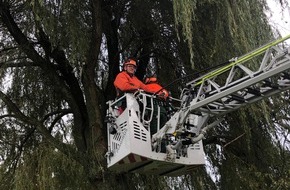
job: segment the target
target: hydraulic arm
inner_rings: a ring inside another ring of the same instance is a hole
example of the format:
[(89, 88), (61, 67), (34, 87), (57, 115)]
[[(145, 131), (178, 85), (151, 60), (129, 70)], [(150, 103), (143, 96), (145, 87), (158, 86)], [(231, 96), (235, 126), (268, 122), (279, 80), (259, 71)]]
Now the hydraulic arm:
[[(182, 102), (181, 109), (168, 121), (164, 127), (153, 136), (153, 140), (157, 141), (162, 138), (167, 134), (183, 133), (187, 131), (192, 132), (197, 136), (191, 138), (192, 143), (200, 139), (199, 135), (203, 136), (206, 128), (202, 130), (207, 124), (209, 117), (219, 117), (246, 105), (268, 97), (286, 90), (290, 88), (290, 47), (286, 48), (284, 43), (290, 36), (290, 35), (283, 38), (265, 45), (241, 57), (232, 59), (229, 64), (221, 68), (215, 70), (188, 83), (181, 96)], [(191, 115), (191, 119), (193, 128), (184, 125), (188, 120)], [(218, 124), (218, 122), (214, 122), (211, 126)]]

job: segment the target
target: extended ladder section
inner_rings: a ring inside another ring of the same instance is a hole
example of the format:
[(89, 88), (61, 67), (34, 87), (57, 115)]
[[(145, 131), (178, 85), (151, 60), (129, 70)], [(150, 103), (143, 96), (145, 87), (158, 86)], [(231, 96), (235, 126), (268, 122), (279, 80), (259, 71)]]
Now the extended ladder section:
[(290, 38), (290, 34), (286, 37), (262, 47), (240, 58), (235, 59), (228, 65), (203, 76), (187, 84), (191, 88), (190, 91), (194, 93), (192, 101), (189, 104), (184, 106), (188, 109), (190, 113), (199, 114), (205, 113), (216, 116), (223, 115), (237, 109), (242, 106), (249, 104), (281, 92), (290, 88), (290, 75), (289, 71), (290, 67), (290, 47), (286, 48), (282, 48), (283, 42)]

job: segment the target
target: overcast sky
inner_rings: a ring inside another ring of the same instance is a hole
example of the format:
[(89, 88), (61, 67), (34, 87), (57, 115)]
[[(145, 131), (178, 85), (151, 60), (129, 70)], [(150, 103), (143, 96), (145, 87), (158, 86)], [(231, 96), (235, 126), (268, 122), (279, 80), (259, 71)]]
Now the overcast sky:
[(282, 36), (283, 37), (290, 34), (290, 4), (286, 5), (285, 7), (281, 7), (278, 0), (267, 0), (270, 9), (271, 9), (269, 13), (267, 13), (269, 20), (270, 24), (272, 25), (279, 30)]

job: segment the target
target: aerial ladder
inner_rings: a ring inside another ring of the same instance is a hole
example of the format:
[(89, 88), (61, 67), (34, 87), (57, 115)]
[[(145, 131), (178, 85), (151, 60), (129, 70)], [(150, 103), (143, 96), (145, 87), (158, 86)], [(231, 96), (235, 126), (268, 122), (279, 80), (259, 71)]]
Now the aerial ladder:
[[(179, 98), (172, 98), (172, 101), (178, 102), (179, 106), (175, 109), (171, 110), (168, 121), (162, 126), (158, 126), (158, 131), (154, 134), (150, 134), (150, 122), (155, 116), (159, 124), (160, 113), (160, 109), (159, 105), (154, 107), (157, 97), (154, 95), (139, 91), (135, 93), (126, 93), (120, 98), (108, 102), (107, 118), (108, 138), (108, 151), (106, 155), (109, 169), (116, 172), (131, 172), (171, 176), (176, 176), (188, 173), (197, 167), (205, 164), (205, 158), (202, 141), (207, 131), (211, 128), (220, 124), (226, 114), (242, 107), (256, 102), (290, 89), (290, 47), (285, 43), (290, 41), (290, 34), (280, 39), (276, 40), (261, 47), (240, 57), (231, 59), (228, 64), (195, 79), (187, 83)], [(157, 115), (153, 114), (155, 108)]]

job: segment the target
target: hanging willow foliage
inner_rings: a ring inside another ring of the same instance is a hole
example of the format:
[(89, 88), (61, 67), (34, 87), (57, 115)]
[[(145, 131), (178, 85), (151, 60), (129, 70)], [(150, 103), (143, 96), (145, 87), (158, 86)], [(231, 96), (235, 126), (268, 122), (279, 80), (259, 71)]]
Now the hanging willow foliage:
[(22, 160), (18, 168), (15, 172), (15, 189), (37, 189), (41, 190), (50, 189), (87, 189), (89, 188), (88, 184), (85, 179), (85, 175), (84, 171), (77, 162), (71, 159), (57, 150), (45, 143), (37, 145), (36, 151), (29, 153), (28, 152), (24, 155)]
[[(274, 189), (279, 186), (287, 189), (289, 185), (283, 182), (289, 176), (289, 172), (281, 176), (272, 171), (274, 167), (278, 170), (284, 170), (280, 165), (289, 165), (285, 160), (289, 155), (284, 147), (279, 150), (273, 143), (273, 136), (278, 132), (273, 121), (273, 116), (285, 112), (278, 109), (274, 109), (275, 105), (269, 102), (283, 101), (282, 105), (287, 104), (280, 97), (272, 97), (272, 101), (266, 100), (239, 110), (228, 115), (227, 116), (225, 125), (215, 129), (215, 131), (209, 135), (209, 139), (215, 142), (205, 147), (208, 159), (212, 164), (212, 175), (215, 176), (216, 183), (222, 189)], [(181, 26), (181, 32), (187, 42), (191, 56), (194, 60), (190, 66), (197, 70), (204, 70), (218, 64), (225, 62), (231, 58), (243, 55), (273, 40), (273, 34), (264, 11), (269, 9), (265, 0), (227, 0), (215, 1), (209, 0), (191, 1), (193, 2), (175, 0), (174, 3), (175, 24)], [(197, 185), (200, 183), (209, 184), (208, 176), (204, 175), (200, 172), (201, 175), (192, 175), (192, 181), (197, 189), (204, 189), (205, 185)], [(223, 142), (232, 142), (225, 147), (223, 146)], [(281, 179), (279, 183), (275, 183), (275, 178)], [(288, 105), (284, 110), (289, 110)]]
[[(271, 35), (271, 30), (264, 12), (268, 8), (265, 0), (258, 0), (252, 1), (248, 0), (244, 1), (234, 1), (224, 0), (220, 1), (206, 0), (197, 1), (181, 0), (174, 0), (173, 4), (176, 28), (177, 33), (180, 32), (179, 27), (180, 26), (182, 34), (188, 45), (190, 56), (191, 67), (196, 68), (201, 61), (205, 63), (214, 62), (218, 56), (220, 60), (228, 60), (230, 55), (235, 56), (241, 55), (273, 39)], [(213, 59), (205, 59), (206, 56)]]
[(31, 7), (34, 20), (30, 21), (34, 23), (42, 25), (44, 31), (50, 38), (51, 46), (56, 47), (65, 48), (67, 52), (68, 57), (72, 62), (83, 61), (85, 58), (85, 52), (88, 50), (89, 38), (91, 18), (90, 11), (79, 11), (82, 10), (89, 10), (90, 8), (87, 1), (76, 0), (66, 1), (56, 1), (54, 2), (42, 0), (29, 0), (29, 6)]
[[(182, 33), (184, 36), (186, 41), (187, 41), (190, 53), (190, 61), (193, 69), (194, 67), (194, 63), (193, 59), (194, 53), (192, 47), (192, 22), (194, 19), (194, 12), (196, 8), (196, 5), (197, 1), (195, 0), (173, 0), (173, 7), (175, 19), (175, 23), (177, 24), (181, 24), (182, 26)], [(179, 34), (178, 33), (178, 29), (176, 29), (178, 38), (180, 40)]]

